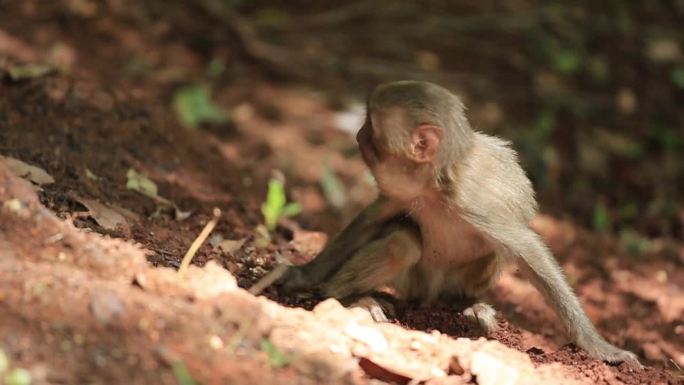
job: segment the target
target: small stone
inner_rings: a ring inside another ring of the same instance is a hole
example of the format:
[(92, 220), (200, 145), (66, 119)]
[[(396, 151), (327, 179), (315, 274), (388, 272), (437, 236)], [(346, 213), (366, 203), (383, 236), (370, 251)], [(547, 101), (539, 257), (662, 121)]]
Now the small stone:
[(313, 308), (313, 314), (322, 315), (335, 314), (345, 309), (340, 303), (340, 302), (333, 298), (329, 298), (321, 302)]
[(98, 322), (102, 324), (106, 325), (117, 319), (125, 314), (125, 310), (124, 305), (118, 296), (113, 293), (105, 291), (94, 292), (90, 304), (90, 309)]
[(375, 329), (357, 324), (356, 322), (351, 322), (345, 327), (344, 331), (348, 336), (365, 344), (372, 350), (376, 352), (384, 352), (388, 350), (389, 345), (384, 335), (379, 331)]
[(217, 350), (221, 349), (224, 347), (224, 343), (220, 337), (216, 335), (212, 335), (209, 339), (209, 344), (212, 349)]

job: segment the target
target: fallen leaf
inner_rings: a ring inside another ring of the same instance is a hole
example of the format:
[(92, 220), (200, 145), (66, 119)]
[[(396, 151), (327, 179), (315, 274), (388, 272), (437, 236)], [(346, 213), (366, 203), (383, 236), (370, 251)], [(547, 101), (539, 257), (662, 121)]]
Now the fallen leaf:
[(148, 196), (157, 196), (158, 192), (158, 189), (155, 183), (145, 176), (139, 173), (133, 169), (129, 169), (126, 174), (127, 178), (127, 183), (126, 185), (127, 189), (133, 190), (141, 193)]
[(87, 178), (95, 181), (99, 180), (99, 177), (91, 171), (90, 170), (86, 168), (85, 171), (86, 176)]
[(8, 73), (11, 79), (16, 81), (41, 77), (49, 74), (53, 72), (55, 68), (49, 65), (41, 64), (25, 64), (27, 65), (15, 66), (8, 68)]
[(177, 90), (174, 95), (174, 107), (179, 117), (181, 122), (185, 127), (194, 128), (205, 122), (212, 123), (225, 123), (229, 121), (227, 114), (214, 103), (207, 88), (199, 86), (189, 86)]
[(324, 165), (323, 174), (320, 183), (325, 196), (328, 202), (335, 208), (340, 209), (347, 205), (348, 201), (344, 185), (339, 179), (331, 168), (327, 164)]
[(232, 253), (239, 250), (244, 244), (246, 240), (246, 239), (233, 240), (229, 240), (227, 239), (222, 241), (216, 246), (221, 249), (225, 252), (228, 253)]
[(271, 243), (271, 239), (270, 234), (266, 226), (262, 225), (257, 225), (255, 229), (256, 235), (254, 243), (257, 248), (265, 248)]
[(55, 182), (54, 178), (43, 169), (26, 163), (17, 159), (9, 157), (0, 157), (5, 161), (11, 172), (15, 175), (28, 180), (39, 185), (44, 185), (51, 184)]
[(413, 379), (401, 373), (397, 373), (365, 357), (361, 357), (359, 361), (359, 365), (364, 372), (370, 377), (373, 378), (390, 383), (403, 384), (407, 384)]
[(109, 207), (95, 200), (79, 198), (77, 200), (89, 210), (90, 215), (99, 225), (108, 230), (114, 230), (120, 227), (127, 229), (129, 228), (128, 223), (125, 216), (117, 210), (115, 208)]
[(177, 209), (174, 203), (158, 195), (158, 188), (155, 183), (144, 175), (139, 173), (133, 169), (129, 169), (126, 175), (127, 179), (126, 188), (140, 193), (151, 198), (159, 203), (167, 206), (171, 206)]
[(318, 254), (323, 248), (327, 242), (328, 238), (327, 234), (322, 232), (301, 230), (302, 229), (294, 229), (292, 244), (295, 248), (303, 254), (312, 255)]

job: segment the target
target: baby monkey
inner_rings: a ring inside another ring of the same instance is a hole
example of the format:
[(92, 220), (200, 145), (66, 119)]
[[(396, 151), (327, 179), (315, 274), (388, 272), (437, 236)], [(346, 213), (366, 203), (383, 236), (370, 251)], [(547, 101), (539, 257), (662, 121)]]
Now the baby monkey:
[[(299, 290), (320, 287), (326, 295), (345, 300), (362, 298), (359, 302), (369, 309), (375, 320), (385, 320), (381, 305), (373, 296), (376, 290), (387, 285), (393, 286), (398, 297), (427, 305), (439, 298), (463, 297), (477, 299), (497, 278), (505, 258), (517, 260), (523, 272), (554, 308), (574, 342), (594, 357), (612, 363), (625, 362), (640, 368), (636, 355), (612, 345), (602, 338), (586, 315), (557, 262), (541, 239), (528, 225), (538, 209), (533, 189), (508, 142), (472, 130), (466, 118), (462, 102), (448, 90), (432, 83), (416, 81), (400, 81), (379, 85), (369, 97), (367, 119), (357, 136), (360, 152), (375, 178), (380, 191), (378, 199), (365, 209), (308, 264), (289, 268), (280, 281), (286, 290)], [(487, 304), (477, 301), (463, 312), (489, 332), (496, 328), (495, 310)]]

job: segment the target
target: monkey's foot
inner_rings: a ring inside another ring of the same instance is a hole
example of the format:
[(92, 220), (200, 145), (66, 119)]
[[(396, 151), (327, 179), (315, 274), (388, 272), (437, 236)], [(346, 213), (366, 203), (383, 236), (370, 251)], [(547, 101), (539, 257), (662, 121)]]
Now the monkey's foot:
[(370, 314), (374, 321), (379, 322), (389, 322), (388, 318), (386, 314), (393, 316), (394, 312), (393, 306), (389, 302), (378, 299), (371, 296), (366, 296), (360, 298), (348, 306), (361, 308), (367, 310)]
[(479, 302), (481, 303), (476, 303), (462, 311), (462, 313), (466, 318), (480, 326), (486, 334), (490, 334), (498, 329), (498, 326), (496, 318), (496, 312), (492, 306), (488, 304)]

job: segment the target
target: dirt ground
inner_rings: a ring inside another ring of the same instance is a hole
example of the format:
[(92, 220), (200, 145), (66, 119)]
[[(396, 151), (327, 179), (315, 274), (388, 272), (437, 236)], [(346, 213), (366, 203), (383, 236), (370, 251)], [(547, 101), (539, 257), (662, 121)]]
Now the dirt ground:
[[(643, 255), (631, 256), (613, 236), (590, 231), (570, 220), (541, 214), (533, 223), (563, 266), (590, 317), (607, 340), (638, 354), (646, 369), (639, 371), (594, 360), (568, 342), (558, 321), (537, 292), (510, 266), (488, 296), (499, 312), (500, 330), (486, 339), (460, 315), (457, 305), (445, 304), (429, 309), (401, 309), (390, 324), (374, 324), (368, 314), (310, 296), (285, 296), (272, 286), (259, 298), (244, 291), (271, 269), (279, 256), (298, 262), (308, 260), (376, 193), (350, 135), (340, 129), (350, 95), (377, 80), (369, 74), (352, 89), (339, 80), (326, 78), (324, 91), (299, 68), (269, 60), (279, 55), (245, 43), (243, 31), (231, 12), (210, 17), (192, 7), (169, 1), (168, 8), (151, 1), (138, 9), (123, 1), (97, 2), (80, 1), (0, 1), (0, 156), (0, 216), (0, 349), (7, 354), (12, 368), (27, 368), (34, 384), (343, 383), (347, 384), (410, 383), (447, 384), (684, 384), (684, 242), (673, 237), (657, 237)], [(216, 103), (229, 111), (229, 120), (192, 129), (181, 126), (174, 109), (174, 91), (186, 84), (210, 85)], [(264, 221), (260, 209), (271, 176), (284, 175), (288, 198), (301, 204), (301, 214), (281, 222), (267, 243), (257, 228)], [(221, 209), (220, 220), (184, 275), (176, 274), (182, 258), (216, 208)], [(158, 185), (158, 199), (127, 188), (132, 168)], [(337, 207), (322, 182), (330, 172), (345, 191)], [(17, 172), (15, 159), (43, 169), (54, 181), (38, 178), (39, 171)], [(207, 65), (219, 56), (225, 68), (219, 76), (207, 73)], [(16, 73), (17, 69), (49, 62), (51, 71)], [(554, 204), (555, 193), (541, 194), (554, 214), (566, 204)]]

